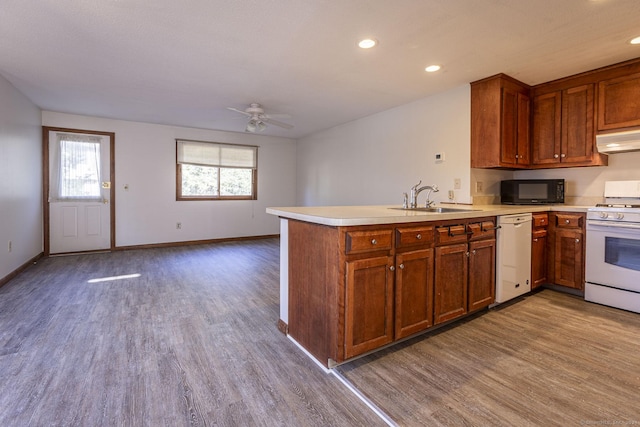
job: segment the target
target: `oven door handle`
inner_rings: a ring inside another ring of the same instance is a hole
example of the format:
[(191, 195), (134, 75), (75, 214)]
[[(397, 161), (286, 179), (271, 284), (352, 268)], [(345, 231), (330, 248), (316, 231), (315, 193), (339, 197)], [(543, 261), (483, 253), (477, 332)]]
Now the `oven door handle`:
[(623, 228), (627, 229), (640, 230), (640, 224), (636, 223), (627, 223), (607, 221), (591, 220), (587, 222), (587, 230), (592, 227), (600, 229), (600, 230), (605, 229)]

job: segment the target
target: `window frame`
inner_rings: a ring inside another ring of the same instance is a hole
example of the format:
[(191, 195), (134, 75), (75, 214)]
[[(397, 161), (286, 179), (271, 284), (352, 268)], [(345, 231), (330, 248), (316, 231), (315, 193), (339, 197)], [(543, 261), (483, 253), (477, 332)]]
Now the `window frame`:
[[(176, 201), (209, 201), (232, 200), (257, 200), (258, 177), (258, 146), (243, 144), (235, 144), (206, 141), (183, 139), (177, 138), (175, 147), (176, 161)], [(195, 166), (204, 166), (218, 169), (218, 196), (209, 195), (203, 196), (182, 195), (182, 165), (179, 161), (178, 148), (180, 142), (204, 144), (211, 144), (220, 147), (234, 147), (232, 148), (245, 147), (250, 148), (255, 151), (255, 164), (253, 168), (198, 165)], [(249, 169), (252, 171), (251, 178), (251, 194), (238, 196), (234, 195), (220, 195), (220, 169)]]

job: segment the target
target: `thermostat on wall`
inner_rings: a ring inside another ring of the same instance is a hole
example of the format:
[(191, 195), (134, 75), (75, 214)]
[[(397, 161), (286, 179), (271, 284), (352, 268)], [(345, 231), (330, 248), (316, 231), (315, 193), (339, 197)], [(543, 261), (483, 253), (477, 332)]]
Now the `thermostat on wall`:
[(445, 154), (444, 152), (440, 152), (435, 154), (435, 162), (438, 163), (442, 163), (445, 159)]

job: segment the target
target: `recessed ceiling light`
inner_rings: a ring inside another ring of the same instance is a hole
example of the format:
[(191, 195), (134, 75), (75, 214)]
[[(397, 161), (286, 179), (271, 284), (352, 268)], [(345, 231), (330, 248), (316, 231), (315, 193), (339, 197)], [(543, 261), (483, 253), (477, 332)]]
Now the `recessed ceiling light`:
[(630, 40), (629, 43), (633, 45), (637, 45), (640, 44), (640, 36), (636, 37)]
[(377, 45), (377, 40), (373, 39), (362, 39), (358, 44), (359, 47), (364, 49), (368, 49), (373, 47)]
[(430, 65), (425, 68), (425, 71), (430, 72), (435, 72), (439, 70), (440, 70), (441, 67), (438, 65)]

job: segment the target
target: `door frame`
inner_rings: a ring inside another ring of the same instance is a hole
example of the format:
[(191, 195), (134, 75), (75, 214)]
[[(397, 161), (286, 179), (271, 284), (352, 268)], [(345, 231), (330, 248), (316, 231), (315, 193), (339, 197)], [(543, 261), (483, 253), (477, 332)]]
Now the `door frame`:
[[(109, 161), (110, 169), (110, 180), (111, 184), (110, 189), (110, 246), (109, 250), (115, 250), (115, 181), (115, 132), (108, 132), (88, 130), (54, 127), (42, 126), (43, 137), (42, 152), (43, 166), (43, 189), (42, 193), (43, 213), (44, 256), (50, 256), (50, 216), (48, 196), (49, 195), (50, 171), (49, 144), (50, 146), (49, 135), (50, 132), (62, 132), (84, 134), (108, 136), (110, 139), (110, 157)], [(82, 251), (85, 252), (94, 252), (92, 251)]]

